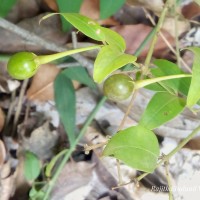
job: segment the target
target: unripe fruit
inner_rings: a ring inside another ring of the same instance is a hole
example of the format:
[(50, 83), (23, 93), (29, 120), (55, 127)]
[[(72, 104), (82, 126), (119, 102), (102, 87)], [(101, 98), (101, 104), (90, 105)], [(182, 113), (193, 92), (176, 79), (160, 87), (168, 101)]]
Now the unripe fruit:
[(115, 75), (111, 75), (108, 79), (106, 79), (104, 83), (103, 88), (104, 95), (108, 97), (110, 100), (117, 101), (121, 101), (127, 99), (132, 93), (134, 89), (134, 83), (132, 79), (128, 76), (124, 74), (113, 74)]
[(31, 52), (20, 52), (13, 55), (8, 62), (7, 67), (8, 72), (10, 75), (12, 77), (19, 80), (23, 80), (29, 78), (35, 74), (36, 73), (39, 66), (39, 64), (37, 61), (37, 55)]

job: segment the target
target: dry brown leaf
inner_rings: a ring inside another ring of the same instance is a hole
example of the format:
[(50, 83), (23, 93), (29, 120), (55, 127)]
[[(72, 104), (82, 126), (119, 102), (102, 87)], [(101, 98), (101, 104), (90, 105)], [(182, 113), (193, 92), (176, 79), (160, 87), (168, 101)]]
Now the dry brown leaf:
[(33, 78), (31, 85), (26, 94), (28, 99), (31, 100), (45, 101), (49, 100), (53, 100), (54, 94), (53, 87), (53, 83), (57, 75), (60, 71), (55, 65), (50, 64), (46, 64), (46, 65), (41, 66), (36, 74)]
[(0, 109), (0, 132), (2, 130), (5, 122), (5, 116), (1, 108)]
[(84, 0), (81, 6), (80, 11), (81, 14), (89, 17), (93, 19), (99, 19), (99, 0)]
[(189, 21), (185, 20), (177, 20), (177, 24), (175, 27), (175, 21), (173, 17), (169, 17), (167, 18), (166, 18), (164, 22), (162, 27), (167, 31), (174, 37), (176, 36), (176, 32), (177, 30), (177, 35), (179, 36), (184, 33), (188, 30), (190, 26)]
[(153, 11), (153, 12), (160, 13), (162, 11), (163, 7), (163, 0), (150, 0), (152, 1), (146, 0), (126, 0), (127, 3), (131, 5), (138, 6), (142, 6)]
[(107, 19), (101, 20), (99, 20), (100, 15), (99, 0), (84, 0), (81, 6), (80, 10), (80, 14), (87, 16), (90, 18), (95, 19), (93, 20), (98, 20), (98, 23), (102, 25), (107, 25), (111, 26), (115, 25), (119, 25), (119, 21), (118, 23), (114, 18), (111, 17)]
[[(52, 64), (46, 64), (42, 66), (41, 66), (36, 74), (33, 78), (30, 88), (27, 91), (27, 98), (30, 100), (35, 100), (43, 102), (46, 101), (55, 99), (54, 98), (54, 93), (53, 84), (56, 77), (60, 71), (61, 70), (54, 65)], [(80, 83), (76, 82), (78, 81), (73, 81), (74, 88), (77, 89), (80, 87)]]
[(194, 2), (192, 2), (188, 4), (184, 6), (183, 5), (182, 12), (183, 16), (188, 19), (191, 19), (197, 17), (195, 16), (199, 16), (200, 12), (200, 6), (196, 3)]
[(13, 195), (15, 188), (14, 180), (14, 176), (13, 175), (9, 175), (11, 174), (11, 170), (10, 163), (6, 162), (8, 163), (5, 163), (2, 167), (0, 171), (0, 199), (3, 200), (9, 200), (12, 195)]
[(67, 194), (83, 186), (86, 186), (89, 182), (92, 179), (93, 175), (94, 164), (87, 163), (87, 162), (82, 161), (80, 162), (68, 162), (65, 166), (60, 174), (57, 182), (52, 193), (52, 197), (51, 198), (52, 200), (61, 199)]
[(16, 4), (13, 7), (11, 11), (6, 18), (10, 21), (15, 22), (17, 22), (21, 20), (26, 18), (30, 18), (35, 16), (39, 13), (40, 7), (40, 5), (37, 0), (28, 0), (30, 1), (24, 0), (18, 0)]
[(57, 0), (44, 0), (44, 1), (48, 7), (54, 11), (58, 11), (58, 7), (56, 1)]
[(6, 156), (6, 152), (4, 144), (1, 139), (0, 142), (0, 170), (1, 168), (1, 167), (3, 164), (5, 160)]
[[(51, 130), (51, 126), (49, 122), (50, 121), (47, 121), (40, 126), (29, 132), (30, 136), (30, 137), (23, 136), (21, 143), (21, 146), (22, 150), (27, 150), (32, 152), (36, 154), (41, 160), (45, 160), (50, 158), (53, 154), (53, 150), (58, 140), (58, 134), (56, 130)], [(39, 118), (38, 117), (38, 121), (43, 119)]]
[[(46, 15), (48, 13), (42, 13), (42, 14), (35, 16), (37, 17), (27, 18), (21, 21), (17, 25), (35, 34), (44, 39), (62, 46), (63, 45), (65, 44), (68, 38), (68, 34), (62, 32), (61, 28), (61, 24), (59, 15), (53, 17), (49, 20), (50, 19), (44, 20), (39, 26), (39, 21), (42, 17)], [(44, 47), (33, 43), (30, 44), (31, 39), (31, 35), (30, 37), (30, 41), (26, 40), (14, 33), (6, 30), (2, 28), (0, 28), (0, 36), (1, 52), (4, 53), (14, 53), (20, 51), (30, 51), (35, 52), (38, 54), (45, 54), (50, 52), (49, 50), (45, 50)]]
[[(113, 31), (114, 30), (123, 36), (126, 42), (127, 47), (126, 52), (132, 55), (144, 40), (145, 38), (149, 33), (152, 29), (152, 27), (146, 25), (140, 24), (136, 25), (125, 25), (113, 27)], [(155, 46), (154, 52), (154, 56), (160, 58), (165, 56), (166, 51), (168, 51), (168, 47), (167, 46), (164, 42), (160, 36), (159, 35), (158, 40)], [(162, 29), (162, 32), (165, 37), (166, 37), (170, 44), (174, 45), (174, 39), (166, 30)], [(150, 41), (143, 50), (141, 54), (140, 53), (140, 58), (142, 58), (146, 56), (148, 52), (150, 43)]]

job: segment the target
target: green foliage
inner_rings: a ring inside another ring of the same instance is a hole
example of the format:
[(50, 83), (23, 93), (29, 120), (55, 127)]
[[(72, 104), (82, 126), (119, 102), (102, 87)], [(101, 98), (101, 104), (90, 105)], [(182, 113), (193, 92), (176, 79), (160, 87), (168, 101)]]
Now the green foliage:
[(139, 122), (141, 125), (151, 130), (156, 128), (160, 126), (169, 121), (175, 117), (180, 113), (182, 112), (185, 107), (186, 101), (182, 98), (175, 96), (172, 95), (166, 92), (158, 92), (160, 93), (156, 93), (151, 99)]
[(76, 80), (92, 88), (95, 88), (95, 85), (93, 81), (89, 76), (84, 68), (80, 67), (73, 67), (75, 68), (70, 68), (66, 69), (56, 77), (56, 79), (54, 83), (54, 92), (56, 106), (68, 137), (70, 144), (73, 144), (75, 140), (75, 128), (76, 110), (75, 106), (76, 100), (74, 88), (72, 82), (72, 80)]
[[(161, 85), (158, 83), (153, 84), (146, 87), (146, 88), (157, 91), (168, 91), (165, 89), (167, 89), (175, 93), (175, 94), (179, 93), (186, 96), (188, 92), (191, 80), (191, 79), (192, 78), (188, 77), (187, 78), (175, 79), (166, 80), (161, 82), (160, 81)], [(155, 61), (154, 59), (154, 64), (158, 67), (156, 68), (151, 69), (151, 72), (154, 77), (159, 77), (173, 75), (184, 74), (184, 73), (176, 64), (166, 60), (160, 59), (156, 59)]]
[(56, 78), (54, 84), (54, 96), (57, 110), (58, 110), (61, 121), (68, 136), (68, 138), (71, 145), (74, 142), (75, 138), (75, 111), (76, 113), (75, 103), (76, 101), (74, 88), (71, 80), (66, 76), (62, 73), (60, 73)]
[(59, 14), (61, 15), (70, 23), (76, 28), (84, 34), (89, 37), (95, 40), (100, 41), (104, 41), (105, 39), (105, 35), (101, 30), (101, 26), (95, 21), (85, 16), (75, 13), (63, 13)]
[(196, 47), (195, 47), (186, 48), (194, 53), (194, 58), (192, 70), (192, 77), (190, 86), (187, 98), (187, 106), (190, 108), (196, 104), (199, 101), (200, 97), (200, 86), (199, 88), (200, 83), (199, 79), (200, 75), (200, 56), (199, 58), (200, 52), (200, 48)]
[(128, 54), (125, 54), (121, 52), (116, 49), (116, 46), (107, 45), (107, 46), (102, 47), (95, 61), (94, 66), (94, 70), (93, 77), (95, 82), (99, 83), (103, 81), (104, 79), (105, 78), (113, 72), (118, 69), (129, 63), (136, 61), (136, 57)]
[(48, 163), (47, 167), (46, 165), (45, 173), (46, 177), (51, 177), (53, 168), (55, 167), (56, 163), (62, 156), (68, 152), (68, 149), (64, 149), (64, 150), (60, 152), (55, 156), (51, 159), (50, 163)]
[(10, 11), (17, 1), (18, 0), (0, 0), (0, 17), (6, 17), (7, 15)]
[[(98, 83), (102, 82), (106, 77), (114, 71), (120, 68), (129, 63), (132, 63), (136, 61), (136, 57), (131, 55), (125, 54), (124, 53), (126, 47), (124, 39), (118, 34), (115, 32), (109, 29), (101, 27), (98, 23), (85, 16), (75, 13), (62, 13), (59, 15), (61, 15), (76, 28), (87, 36), (93, 39), (98, 41), (102, 41), (105, 46), (101, 48), (100, 53), (99, 53), (95, 62), (94, 68), (94, 72), (93, 76), (94, 80)], [(54, 14), (50, 14), (42, 18), (42, 20), (52, 16), (53, 15), (55, 15), (55, 12)]]
[[(69, 13), (67, 12), (71, 13), (71, 12), (75, 13), (79, 12), (81, 5), (83, 1), (84, 0), (56, 0), (58, 7), (60, 13)], [(63, 16), (62, 18), (61, 16), (62, 26), (63, 31), (69, 31), (71, 29), (72, 25), (64, 19), (63, 20)]]
[(159, 147), (157, 139), (154, 133), (151, 131), (140, 125), (137, 126), (133, 126), (124, 130), (120, 131), (113, 136), (106, 146), (103, 152), (104, 157), (105, 156), (113, 156), (118, 159), (122, 161), (126, 164), (136, 169), (141, 170), (147, 172), (151, 172), (155, 169), (157, 162), (157, 161), (159, 154)]
[(41, 188), (44, 184), (45, 183), (36, 182), (38, 183), (34, 183), (30, 191), (29, 190), (29, 195), (30, 199), (28, 200), (40, 200), (44, 199), (45, 193), (43, 190), (40, 190)]
[(24, 174), (27, 180), (32, 181), (34, 180), (39, 176), (40, 172), (40, 161), (37, 156), (33, 153), (29, 151), (26, 151), (25, 154), (24, 172)]
[(81, 67), (74, 67), (66, 69), (61, 73), (63, 74), (67, 77), (72, 80), (75, 80), (91, 88), (92, 89), (96, 89), (96, 85), (92, 79), (87, 72), (85, 68), (80, 66)]
[(110, 17), (110, 16), (118, 11), (122, 6), (125, 2), (125, 0), (100, 0), (100, 18), (103, 19)]
[(103, 42), (107, 42), (106, 43), (112, 46), (115, 46), (116, 49), (118, 49), (118, 51), (123, 52), (125, 51), (126, 47), (125, 41), (123, 37), (117, 33), (112, 30), (107, 28), (101, 27), (101, 31), (104, 33), (105, 37), (105, 41), (101, 41)]

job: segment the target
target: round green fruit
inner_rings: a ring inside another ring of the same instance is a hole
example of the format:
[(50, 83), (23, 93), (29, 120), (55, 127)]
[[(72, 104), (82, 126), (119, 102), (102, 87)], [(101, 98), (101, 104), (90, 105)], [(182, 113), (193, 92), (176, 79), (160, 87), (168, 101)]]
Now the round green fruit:
[(124, 74), (116, 74), (112, 75), (104, 81), (103, 89), (104, 95), (108, 97), (108, 99), (115, 101), (121, 101), (127, 99), (132, 93), (134, 89), (134, 83), (132, 79), (128, 76)]
[(20, 52), (15, 54), (9, 59), (7, 66), (8, 74), (9, 72), (10, 76), (14, 78), (19, 80), (23, 80), (29, 78), (35, 74), (39, 66), (39, 65), (36, 58), (38, 57), (33, 53), (29, 52)]

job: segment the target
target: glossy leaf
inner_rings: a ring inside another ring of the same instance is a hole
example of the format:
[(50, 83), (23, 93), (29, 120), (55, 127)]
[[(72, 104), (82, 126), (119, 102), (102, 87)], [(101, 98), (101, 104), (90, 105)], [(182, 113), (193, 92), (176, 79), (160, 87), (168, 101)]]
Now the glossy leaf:
[(79, 82), (90, 87), (90, 88), (95, 89), (96, 87), (96, 86), (93, 80), (88, 74), (88, 73), (85, 68), (80, 66), (81, 67), (73, 67), (65, 69), (62, 73), (63, 74), (69, 78), (69, 79), (78, 81)]
[(121, 52), (113, 45), (109, 45), (102, 47), (95, 61), (94, 66), (94, 81), (98, 83), (102, 82), (106, 77), (114, 71), (120, 68), (129, 63), (135, 62), (136, 61), (136, 57), (131, 55), (125, 54)]
[(56, 78), (54, 84), (54, 95), (56, 107), (59, 113), (59, 115), (65, 130), (68, 136), (70, 143), (71, 144), (74, 142), (75, 138), (75, 115), (76, 111), (75, 104), (76, 100), (75, 97), (75, 93), (73, 85), (71, 80), (66, 76), (62, 73), (60, 73)]
[(112, 15), (118, 11), (122, 6), (125, 2), (125, 0), (100, 0), (100, 18), (103, 19), (110, 17)]
[(77, 13), (52, 13), (43, 17), (40, 21), (44, 20), (54, 15), (59, 14), (62, 16), (70, 23), (81, 32), (87, 36), (95, 40), (100, 41), (101, 41), (108, 44), (113, 45), (120, 51), (124, 52), (124, 51), (126, 47), (124, 39), (117, 33), (109, 29), (102, 27), (95, 21), (85, 16), (81, 15)]
[[(74, 0), (76, 1), (68, 0), (56, 0), (58, 7), (60, 13), (73, 13), (71, 12), (77, 13), (79, 12), (81, 5), (83, 1), (84, 0)], [(62, 26), (63, 31), (69, 31), (71, 29), (72, 25), (68, 22), (62, 17), (61, 16)]]
[(200, 48), (196, 47), (195, 47), (186, 48), (194, 53), (194, 58), (192, 70), (192, 77), (190, 86), (187, 98), (187, 106), (191, 108), (193, 106), (199, 101), (200, 97), (200, 65)]
[(7, 15), (10, 11), (14, 5), (17, 1), (18, 0), (0, 0), (0, 17), (4, 17), (7, 16)]
[(26, 151), (25, 154), (24, 173), (25, 176), (27, 180), (32, 181), (34, 180), (39, 176), (40, 172), (40, 162), (36, 155), (33, 153), (29, 151)]
[(62, 16), (76, 28), (84, 34), (89, 37), (95, 40), (100, 41), (105, 41), (105, 35), (101, 30), (101, 26), (95, 21), (85, 16), (75, 13), (61, 13)]
[[(185, 72), (180, 69), (176, 64), (166, 60), (160, 59), (158, 59), (154, 61), (154, 63), (159, 69), (159, 71), (153, 72), (154, 75), (159, 76), (164, 76), (180, 74), (184, 74)], [(182, 94), (187, 96), (187, 95), (191, 81), (191, 78), (189, 77), (185, 78), (177, 79), (166, 80), (168, 81), (163, 81), (163, 83), (169, 87), (170, 87), (176, 92), (178, 92)]]
[(147, 106), (140, 120), (139, 124), (140, 124), (145, 127), (152, 130), (164, 124), (172, 119), (182, 112), (185, 107), (186, 101), (182, 98), (177, 97), (165, 92), (159, 92), (154, 95)]
[(117, 46), (115, 47), (119, 49), (119, 51), (124, 52), (126, 47), (125, 41), (123, 37), (114, 31), (110, 29), (102, 27), (101, 26), (101, 30), (104, 32), (105, 36), (105, 42), (110, 45)]
[(136, 169), (147, 172), (153, 172), (156, 166), (158, 157), (159, 155), (159, 147), (157, 139), (154, 133), (151, 131), (140, 125), (137, 126), (133, 126), (124, 130), (120, 131), (110, 139), (103, 152), (104, 157), (105, 156), (112, 156), (122, 161), (126, 164)]

